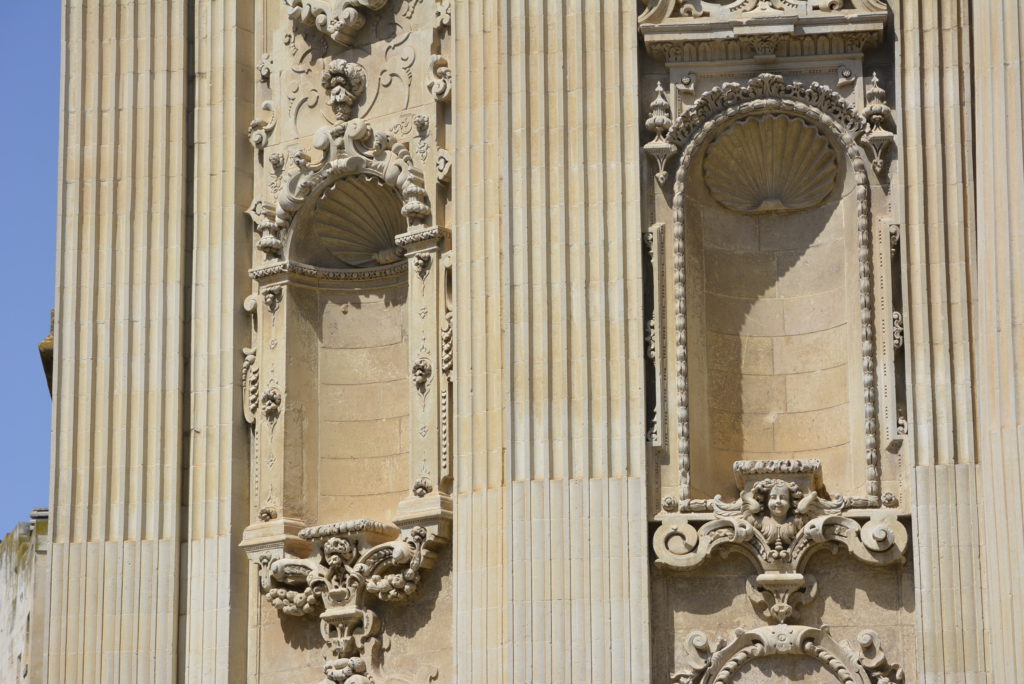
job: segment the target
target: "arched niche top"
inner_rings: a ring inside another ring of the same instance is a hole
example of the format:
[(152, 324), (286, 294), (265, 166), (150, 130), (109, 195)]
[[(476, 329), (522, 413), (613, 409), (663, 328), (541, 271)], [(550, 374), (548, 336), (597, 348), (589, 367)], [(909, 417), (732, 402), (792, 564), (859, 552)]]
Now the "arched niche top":
[(806, 86), (799, 82), (787, 83), (780, 75), (765, 73), (749, 80), (746, 84), (727, 83), (703, 93), (691, 107), (677, 117), (663, 137), (673, 149), (681, 149), (673, 190), (673, 253), (675, 320), (676, 411), (677, 463), (679, 474), (679, 505), (686, 509), (691, 495), (690, 414), (686, 294), (687, 286), (685, 234), (687, 189), (692, 169), (698, 167), (708, 143), (733, 123), (749, 116), (782, 115), (802, 120), (822, 131), (845, 155), (852, 169), (856, 188), (855, 192), (861, 313), (861, 347), (864, 406), (863, 430), (865, 450), (867, 506), (880, 506), (881, 489), (876, 372), (870, 204), (870, 190), (866, 163), (858, 142), (868, 129), (867, 121), (852, 103), (827, 86), (816, 83)]
[(400, 234), (427, 229), (431, 216), (422, 173), (414, 164), (407, 148), (388, 133), (375, 132), (363, 119), (353, 119), (317, 132), (313, 145), (325, 153), (322, 161), (313, 164), (301, 152), (295, 158), (297, 169), (289, 178), (278, 202), (275, 218), (277, 229), (285, 230), (285, 260), (330, 268), (373, 268), (395, 263), (403, 254), (394, 238)]
[(850, 136), (850, 141), (843, 140), (844, 144), (854, 143), (868, 128), (867, 121), (851, 102), (829, 87), (816, 82), (806, 86), (799, 82), (786, 83), (781, 75), (765, 73), (749, 80), (746, 84), (728, 83), (713, 88), (703, 94), (684, 112), (677, 117), (664, 137), (679, 148), (690, 146), (709, 132), (709, 128), (717, 128), (722, 122), (722, 114), (732, 114), (737, 117), (755, 111), (784, 110), (818, 120), (836, 131), (841, 131), (840, 137)]

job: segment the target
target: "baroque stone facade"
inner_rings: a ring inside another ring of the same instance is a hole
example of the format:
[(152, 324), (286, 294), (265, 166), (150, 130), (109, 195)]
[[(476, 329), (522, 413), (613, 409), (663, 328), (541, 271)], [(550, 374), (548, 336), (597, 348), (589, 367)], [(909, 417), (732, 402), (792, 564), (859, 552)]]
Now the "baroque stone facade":
[(1010, 0), (972, 5), (966, 0), (293, 0), (118, 2), (65, 0), (61, 204), (54, 344), (54, 461), (48, 553), (37, 557), (30, 672), (38, 682), (676, 682), (1009, 682), (1024, 679), (1019, 579), (1024, 573), (1022, 500), (1021, 220), (1024, 191), (1020, 65), (1024, 17)]

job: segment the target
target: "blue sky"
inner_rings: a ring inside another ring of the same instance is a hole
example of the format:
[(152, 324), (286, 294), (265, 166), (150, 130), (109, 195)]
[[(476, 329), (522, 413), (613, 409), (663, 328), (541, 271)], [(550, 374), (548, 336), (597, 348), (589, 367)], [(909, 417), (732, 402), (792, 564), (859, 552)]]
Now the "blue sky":
[(48, 505), (51, 405), (36, 345), (48, 334), (50, 310), (53, 305), (59, 127), (60, 0), (34, 0), (27, 2), (0, 0), (0, 70), (4, 105), (0, 110), (0, 186), (5, 194), (3, 282), (5, 324), (0, 331), (0, 360), (5, 387), (0, 394), (0, 427), (3, 469), (0, 478), (0, 537), (19, 521), (27, 519), (31, 508)]

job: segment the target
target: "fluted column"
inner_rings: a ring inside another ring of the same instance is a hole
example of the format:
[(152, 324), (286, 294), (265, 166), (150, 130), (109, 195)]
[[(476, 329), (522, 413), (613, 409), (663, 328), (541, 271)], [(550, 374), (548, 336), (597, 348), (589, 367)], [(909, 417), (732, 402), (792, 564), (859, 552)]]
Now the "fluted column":
[(186, 185), (187, 2), (180, 0), (159, 2), (64, 0), (62, 94), (54, 376), (50, 581), (45, 590), (50, 613), (32, 617), (48, 623), (41, 649), (47, 656), (38, 680), (66, 684), (77, 682), (175, 682), (177, 669), (178, 581), (185, 372), (187, 228), (185, 205)]
[(649, 665), (642, 347), (636, 15), (632, 4), (611, 0), (570, 0), (553, 4), (528, 0), (462, 0), (455, 5), (453, 28), (454, 243), (456, 258), (456, 487), (455, 578), (459, 682), (648, 682)]
[(256, 112), (252, 99), (255, 80), (252, 3), (202, 0), (192, 3), (189, 31), (194, 31), (192, 95), (193, 114), (190, 194), (192, 254), (190, 272), (189, 403), (187, 511), (183, 530), (181, 668), (179, 682), (228, 683), (244, 679), (246, 663), (246, 599), (249, 564), (238, 544), (242, 530), (249, 521), (249, 439), (242, 415), (240, 375), (241, 349), (249, 340), (249, 322), (241, 303), (252, 287), (246, 271), (250, 264), (251, 224), (244, 213), (252, 195), (252, 149), (243, 133)]
[(978, 314), (976, 320), (975, 358), (979, 376), (978, 409), (984, 553), (984, 579), (991, 682), (1024, 682), (1024, 543), (1024, 391), (1024, 145), (1020, 136), (1024, 121), (1024, 9), (1017, 0), (994, 0), (974, 7), (974, 75), (977, 129), (977, 184)]
[(924, 682), (983, 682), (984, 667), (976, 481), (978, 468), (974, 440), (973, 373), (970, 356), (971, 279), (974, 275), (972, 189), (970, 14), (966, 0), (903, 0), (895, 8), (898, 33), (898, 100), (893, 104), (900, 115), (901, 169), (905, 193), (903, 238), (907, 269), (907, 321), (910, 447), (914, 459), (911, 478), (918, 638), (918, 668)]

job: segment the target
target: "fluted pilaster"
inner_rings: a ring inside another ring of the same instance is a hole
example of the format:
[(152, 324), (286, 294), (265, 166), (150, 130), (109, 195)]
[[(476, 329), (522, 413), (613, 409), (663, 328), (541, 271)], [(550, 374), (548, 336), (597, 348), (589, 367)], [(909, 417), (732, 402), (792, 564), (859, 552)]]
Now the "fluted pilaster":
[(977, 474), (974, 435), (973, 371), (970, 356), (971, 279), (974, 274), (972, 194), (973, 190), (969, 12), (966, 0), (902, 0), (897, 11), (899, 100), (895, 109), (901, 113), (901, 168), (905, 191), (904, 228), (907, 273), (909, 418), (914, 460), (912, 477), (916, 600), (918, 621), (918, 667), (925, 682), (980, 682), (984, 669), (976, 482)]
[(182, 564), (183, 610), (180, 682), (240, 682), (246, 667), (246, 604), (248, 561), (238, 544), (242, 530), (249, 521), (248, 431), (241, 415), (240, 349), (248, 343), (250, 325), (240, 303), (252, 288), (246, 272), (250, 262), (251, 224), (244, 213), (252, 194), (252, 148), (242, 133), (256, 113), (252, 91), (255, 80), (252, 4), (202, 0), (193, 3), (190, 30), (194, 32), (192, 184), (191, 188), (192, 232), (189, 393), (190, 429), (188, 433), (189, 466)]
[(32, 618), (49, 621), (44, 643), (37, 647), (48, 654), (38, 682), (174, 682), (177, 669), (178, 577), (183, 428), (187, 240), (186, 179), (187, 3), (182, 0), (154, 2), (66, 0), (64, 7), (62, 67), (62, 131), (59, 193), (51, 508), (52, 549), (49, 558), (48, 614)]
[(978, 433), (981, 461), (980, 489), (983, 507), (984, 579), (991, 682), (1024, 681), (1024, 548), (1024, 423), (1024, 143), (1020, 134), (1024, 121), (1024, 9), (1017, 0), (994, 0), (974, 7), (974, 77), (977, 127), (977, 187), (978, 311), (976, 322), (975, 356), (979, 377), (978, 402)]
[(641, 682), (649, 679), (640, 248), (636, 17), (634, 8), (612, 0), (543, 3), (526, 0), (499, 2), (458, 2), (453, 20), (455, 91), (453, 118), (456, 158), (453, 194), (455, 208), (457, 362), (456, 596), (460, 681)]

